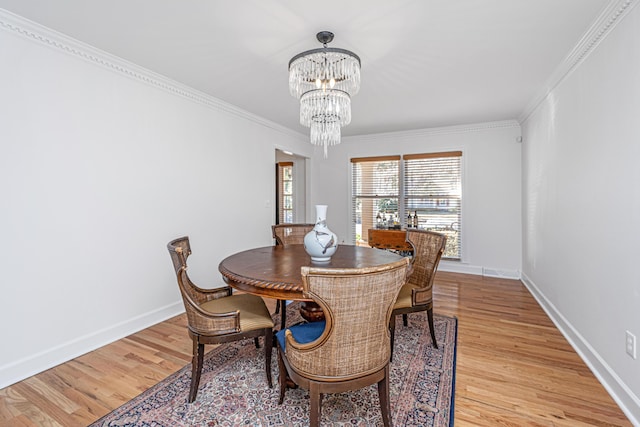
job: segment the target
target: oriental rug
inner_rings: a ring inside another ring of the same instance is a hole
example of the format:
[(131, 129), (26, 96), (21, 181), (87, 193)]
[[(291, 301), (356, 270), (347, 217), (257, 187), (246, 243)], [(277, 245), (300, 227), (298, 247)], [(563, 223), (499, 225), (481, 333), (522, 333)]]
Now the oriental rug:
[[(257, 349), (252, 339), (212, 348), (206, 355), (198, 393), (195, 403), (187, 403), (191, 374), (191, 364), (186, 366), (94, 423), (89, 427), (106, 426), (116, 427), (133, 426), (168, 427), (205, 426), (252, 426), (279, 427), (308, 426), (309, 403), (307, 390), (299, 388), (287, 390), (283, 404), (278, 406), (278, 380), (277, 349), (273, 349), (272, 368), (274, 387), (269, 389), (265, 378), (263, 348)], [(425, 312), (409, 314), (409, 327), (404, 327), (400, 318), (396, 325), (394, 359), (390, 366), (390, 391), (392, 419), (394, 426), (422, 426), (445, 427), (453, 426), (457, 325), (457, 318), (435, 315), (434, 319), (438, 350), (432, 346)], [(357, 391), (325, 395), (322, 403), (321, 424), (329, 426), (382, 426), (377, 387), (373, 385)], [(288, 306), (287, 316), (292, 324), (299, 321), (298, 302)]]

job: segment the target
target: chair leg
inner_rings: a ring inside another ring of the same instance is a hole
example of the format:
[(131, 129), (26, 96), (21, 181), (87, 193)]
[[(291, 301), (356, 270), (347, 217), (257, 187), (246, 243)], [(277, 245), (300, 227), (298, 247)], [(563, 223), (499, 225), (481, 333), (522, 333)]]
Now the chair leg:
[(428, 309), (427, 312), (429, 328), (430, 328), (430, 332), (432, 340), (433, 345), (437, 350), (438, 346), (436, 340), (434, 326), (433, 313), (433, 309)]
[(379, 399), (381, 407), (381, 412), (384, 426), (389, 427), (392, 425), (391, 416), (390, 406), (389, 389), (389, 364), (385, 368), (385, 374), (383, 379), (378, 382), (378, 387)]
[(408, 316), (407, 314), (403, 314), (403, 324), (406, 328), (408, 325)]
[(395, 331), (395, 315), (391, 315), (389, 324), (390, 336), (390, 343), (391, 347), (390, 352), (390, 362), (394, 361), (393, 360), (394, 345)]
[(280, 310), (280, 305), (282, 300), (276, 300), (276, 303), (275, 314), (278, 314)]
[(280, 314), (281, 319), (281, 323), (280, 330), (284, 330), (286, 327), (286, 301), (284, 300), (279, 300), (279, 301), (281, 305), (281, 316)]
[(197, 395), (202, 369), (203, 364), (204, 348), (204, 344), (198, 343), (197, 338), (193, 338), (193, 343), (192, 371), (190, 390), (188, 402), (191, 403), (195, 401)]
[(265, 343), (264, 347), (265, 355), (265, 363), (266, 375), (268, 383), (269, 388), (273, 387), (272, 383), (271, 362), (273, 343), (272, 344), (273, 338), (273, 332), (270, 328), (265, 331)]
[(322, 393), (320, 393), (318, 385), (311, 382), (309, 391), (310, 399), (310, 408), (309, 423), (310, 427), (319, 427), (320, 423), (320, 418), (322, 402)]
[(279, 399), (278, 403), (280, 406), (283, 402), (284, 396), (286, 390), (287, 384), (287, 373), (286, 368), (283, 361), (281, 351), (282, 351), (278, 346), (278, 357), (279, 379), (279, 388), (280, 386), (279, 395)]
[(259, 337), (255, 337), (254, 339), (254, 343), (257, 350), (258, 349), (260, 348)]

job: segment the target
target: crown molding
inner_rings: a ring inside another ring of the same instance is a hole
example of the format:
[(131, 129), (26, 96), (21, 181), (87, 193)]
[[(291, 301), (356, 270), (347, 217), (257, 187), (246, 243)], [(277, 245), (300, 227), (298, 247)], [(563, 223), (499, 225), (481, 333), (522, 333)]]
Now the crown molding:
[(209, 95), (118, 57), (22, 17), (0, 8), (0, 29), (75, 57), (161, 90), (213, 109), (245, 119), (296, 138), (304, 137), (304, 135)]
[(441, 135), (467, 133), (499, 129), (520, 129), (519, 121), (513, 120), (500, 121), (450, 126), (427, 128), (415, 130), (391, 132), (365, 135), (358, 135), (342, 137), (342, 142), (355, 142), (387, 139), (391, 136), (397, 140), (419, 137), (425, 137)]
[(600, 43), (622, 20), (640, 1), (640, 0), (610, 0), (609, 4), (604, 8), (602, 12), (573, 49), (556, 69), (537, 95), (529, 103), (518, 118), (519, 123), (524, 123), (529, 117), (559, 84), (580, 64), (591, 54)]

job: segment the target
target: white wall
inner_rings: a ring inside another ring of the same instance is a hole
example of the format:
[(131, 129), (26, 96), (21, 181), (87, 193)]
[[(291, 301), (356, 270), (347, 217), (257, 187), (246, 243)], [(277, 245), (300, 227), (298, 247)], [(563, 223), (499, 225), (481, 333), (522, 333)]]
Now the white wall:
[(503, 122), (344, 138), (340, 145), (329, 147), (328, 160), (317, 154), (313, 159), (312, 188), (312, 204), (328, 204), (327, 223), (341, 240), (350, 244), (355, 240), (351, 234), (350, 191), (350, 158), (357, 157), (463, 150), (463, 157), (462, 256), (462, 262), (443, 261), (440, 268), (444, 270), (519, 278), (521, 266), (521, 199), (520, 168), (521, 146), (515, 139), (520, 136), (520, 126), (514, 122)]
[[(341, 145), (330, 148), (328, 161), (308, 144), (308, 136), (296, 134), (108, 55), (0, 12), (0, 191), (3, 243), (0, 254), (3, 276), (0, 303), (0, 388), (16, 381), (183, 311), (165, 245), (170, 238), (190, 234), (195, 252), (190, 261), (193, 278), (204, 286), (220, 285), (217, 263), (228, 254), (250, 247), (271, 244), (270, 226), (273, 221), (275, 147), (309, 157), (308, 205), (329, 204), (328, 223), (341, 239), (350, 241), (349, 157), (456, 150), (464, 151), (463, 263), (443, 265), (443, 269), (481, 273), (484, 269), (509, 276), (523, 270), (522, 278), (634, 422), (639, 421), (640, 365), (624, 353), (624, 330), (630, 330), (640, 339), (640, 287), (633, 260), (639, 256), (640, 170), (635, 164), (640, 154), (638, 115), (640, 108), (640, 9), (636, 8), (545, 100), (523, 124), (525, 144), (514, 143), (520, 127), (507, 123), (457, 127), (344, 139)], [(520, 182), (520, 150), (523, 161), (522, 206)]]
[(4, 13), (0, 24), (0, 194), (3, 243), (0, 247), (2, 278), (0, 304), (0, 388), (183, 311), (166, 245), (170, 239), (189, 234), (194, 254), (190, 260), (192, 277), (204, 287), (222, 285), (217, 266), (226, 255), (247, 248), (272, 244), (270, 227), (274, 219), (274, 164), (276, 147), (308, 155), (312, 153), (305, 135), (293, 133), (127, 63)]
[(526, 284), (635, 424), (640, 426), (640, 359), (634, 360), (625, 353), (625, 331), (629, 330), (640, 340), (640, 282), (637, 263), (640, 255), (640, 167), (640, 7), (635, 7), (566, 78), (557, 85), (523, 124), (523, 277)]

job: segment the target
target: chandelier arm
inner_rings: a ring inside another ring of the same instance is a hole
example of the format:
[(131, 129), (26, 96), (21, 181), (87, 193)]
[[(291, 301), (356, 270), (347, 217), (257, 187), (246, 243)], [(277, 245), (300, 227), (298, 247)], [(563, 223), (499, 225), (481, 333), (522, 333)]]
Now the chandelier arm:
[(359, 66), (361, 66), (361, 62), (360, 57), (356, 54), (348, 50), (340, 48), (322, 47), (324, 48), (319, 48), (310, 50), (300, 53), (296, 55), (289, 61), (288, 68), (290, 69), (293, 62), (298, 59), (310, 55), (320, 53), (340, 53), (345, 55), (350, 56), (357, 60)]
[(343, 90), (337, 89), (311, 89), (301, 94), (301, 97), (307, 94), (316, 92), (319, 93), (323, 93), (328, 95), (332, 93), (335, 93), (340, 92), (347, 96), (350, 100), (351, 97), (349, 93), (349, 92)]

